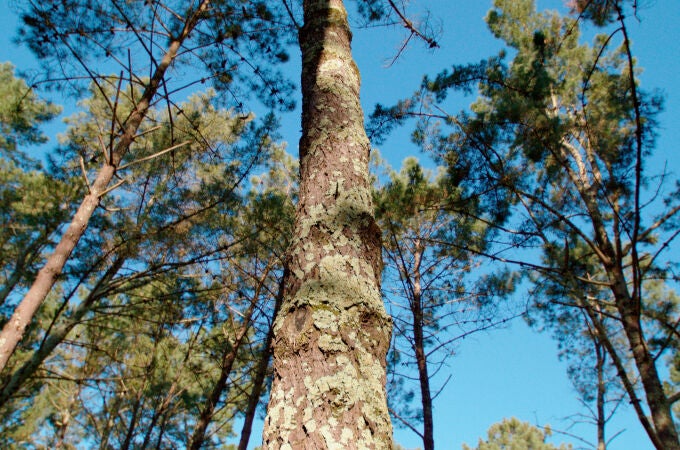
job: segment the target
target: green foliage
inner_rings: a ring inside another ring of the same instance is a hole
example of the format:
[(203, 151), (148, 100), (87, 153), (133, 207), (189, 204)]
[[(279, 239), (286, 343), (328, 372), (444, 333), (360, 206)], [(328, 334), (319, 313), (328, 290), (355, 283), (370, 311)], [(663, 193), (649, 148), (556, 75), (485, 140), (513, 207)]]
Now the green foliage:
[[(128, 80), (137, 85), (158, 66), (168, 45), (175, 40), (182, 40), (183, 51), (173, 60), (172, 75), (164, 77), (164, 93), (171, 96), (194, 84), (210, 84), (224, 94), (220, 98), (244, 111), (244, 101), (255, 95), (272, 108), (290, 109), (293, 105), (290, 94), (293, 86), (277, 71), (277, 64), (288, 59), (286, 47), (293, 35), (284, 18), (285, 10), (281, 4), (261, 1), (229, 0), (210, 2), (209, 13), (198, 11), (199, 5), (173, 0), (167, 1), (52, 0), (38, 3), (18, 5), (22, 25), (19, 29), (19, 41), (28, 46), (39, 59), (49, 86), (71, 91), (75, 88), (78, 95), (88, 88), (87, 81), (96, 81), (103, 85), (107, 74), (115, 73), (117, 80)], [(129, 55), (134, 55), (134, 66), (127, 66)], [(181, 34), (186, 30), (192, 31), (188, 36)]]
[(366, 21), (370, 22), (377, 21), (384, 18), (388, 13), (387, 9), (382, 1), (378, 0), (356, 0), (359, 13), (363, 16)]
[[(23, 169), (9, 159), (0, 159), (0, 219), (4, 225), (0, 230), (0, 307), (4, 304), (12, 292), (19, 286), (25, 286), (30, 282), (43, 260), (43, 252), (53, 244), (54, 233), (67, 217), (73, 200), (78, 193), (77, 189), (41, 171), (33, 169)], [(0, 308), (4, 315), (7, 311)]]
[[(478, 445), (474, 449), (476, 450), (570, 450), (573, 446), (562, 444), (556, 446), (550, 443), (546, 443), (546, 439), (552, 434), (550, 428), (540, 429), (526, 422), (522, 422), (515, 418), (510, 418), (491, 426), (488, 431), (488, 436), (486, 440), (479, 439)], [(474, 450), (473, 448), (463, 444), (463, 450)]]
[(21, 152), (20, 147), (47, 142), (47, 138), (40, 130), (40, 125), (54, 118), (61, 112), (61, 108), (48, 102), (41, 100), (27, 84), (23, 79), (14, 76), (14, 66), (10, 63), (0, 63), (0, 114), (0, 156), (23, 167), (32, 161), (26, 158)]
[[(502, 317), (494, 317), (497, 310), (491, 306), (490, 301), (494, 294), (492, 288), (487, 287), (484, 292), (466, 278), (480, 265), (475, 252), (483, 252), (487, 245), (488, 227), (472, 215), (461, 214), (446, 208), (460, 201), (460, 188), (451, 185), (443, 170), (434, 176), (413, 157), (405, 159), (398, 173), (387, 167), (383, 168), (389, 176), (389, 182), (373, 190), (376, 218), (383, 231), (384, 290), (388, 307), (393, 319), (393, 341), (388, 358), (388, 387), (390, 408), (399, 415), (398, 424), (421, 422), (432, 412), (429, 367), (440, 367), (452, 353), (456, 341), (476, 330), (490, 327), (495, 320), (502, 322)], [(422, 403), (415, 407), (411, 404), (419, 397)], [(419, 381), (419, 389), (413, 388), (415, 378)], [(432, 429), (426, 429), (424, 434), (431, 433)]]
[[(678, 314), (672, 294), (652, 302), (655, 279), (671, 283), (677, 262), (661, 251), (674, 241), (679, 212), (677, 191), (661, 198), (662, 189), (645, 170), (645, 161), (655, 145), (656, 117), (663, 105), (660, 95), (641, 91), (626, 33), (596, 36), (591, 45), (582, 43), (578, 18), (564, 17), (553, 11), (537, 12), (534, 0), (496, 0), (486, 18), (490, 31), (508, 48), (480, 63), (454, 67), (432, 78), (426, 77), (417, 93), (393, 107), (377, 107), (371, 122), (380, 131), (417, 117), (413, 139), (445, 167), (449, 183), (458, 188), (460, 200), (447, 207), (489, 223), (495, 242), (485, 253), (497, 260), (514, 262), (531, 283), (532, 321), (552, 330), (559, 340), (562, 355), (570, 360), (570, 374), (585, 402), (595, 401), (599, 375), (604, 377), (615, 410), (621, 399), (619, 382), (625, 385), (628, 398), (638, 399), (636, 379), (646, 376), (645, 386), (661, 386), (650, 361), (660, 354), (674, 355)], [(625, 24), (617, 14), (622, 2), (589, 2), (583, 16), (600, 24), (616, 19), (625, 32)], [(480, 94), (469, 110), (453, 115), (446, 113), (447, 95), (454, 90)], [(629, 339), (636, 340), (643, 333), (649, 353), (639, 352), (633, 357)], [(648, 387), (647, 397), (664, 397), (658, 389)], [(663, 401), (646, 406), (663, 410)], [(495, 276), (493, 285), (502, 286), (503, 279)], [(630, 323), (644, 323), (643, 332), (635, 327)], [(616, 35), (623, 39), (617, 48)]]
[(601, 27), (616, 21), (623, 17), (626, 13), (625, 8), (629, 3), (632, 8), (632, 13), (637, 14), (638, 0), (569, 0), (567, 4), (571, 9), (573, 13), (577, 13), (582, 18), (588, 20)]
[[(271, 306), (282, 272), (282, 259), (292, 227), (292, 203), (278, 187), (292, 177), (289, 157), (274, 143), (271, 131), (277, 125), (273, 117), (254, 118), (215, 106), (213, 90), (195, 94), (176, 108), (182, 112), (171, 117), (161, 109), (150, 111), (128, 157), (122, 163), (117, 175), (126, 182), (101, 202), (107, 212), (94, 221), (55, 292), (41, 308), (35, 329), (28, 334), (2, 381), (20, 380), (9, 401), (0, 406), (2, 446), (12, 447), (28, 440), (35, 446), (75, 445), (84, 438), (101, 445), (185, 447), (201, 410), (221, 373), (221, 359), (241, 325), (241, 314), (253, 302), (259, 305), (243, 345), (238, 348), (238, 358), (207, 433), (211, 445), (222, 445), (234, 431), (231, 426), (234, 415), (245, 409), (251, 387), (251, 374), (263, 353), (262, 342), (271, 324)], [(90, 178), (104, 156), (97, 142), (110, 123), (110, 104), (93, 88), (92, 97), (80, 103), (84, 111), (68, 119), (69, 127), (56, 154), (51, 155), (51, 166), (58, 176), (51, 189), (82, 181), (81, 163)], [(244, 180), (266, 160), (270, 169), (259, 177), (268, 188), (261, 192), (248, 189)], [(53, 198), (38, 189), (26, 198), (37, 206)], [(16, 223), (24, 204), (16, 201), (6, 206)], [(117, 100), (122, 111), (137, 93), (131, 89)], [(44, 224), (34, 219), (24, 225), (28, 233), (37, 233)], [(46, 403), (35, 410), (35, 396)], [(63, 216), (49, 217), (58, 225)], [(37, 180), (46, 175), (35, 172)]]
[(46, 138), (40, 128), (43, 123), (53, 118), (60, 112), (60, 108), (42, 100), (26, 85), (25, 81), (14, 76), (14, 67), (9, 63), (2, 63), (0, 67), (0, 221), (3, 225), (0, 229), (0, 317), (0, 323), (4, 323), (4, 317), (9, 312), (5, 303), (13, 291), (29, 282), (42, 262), (43, 251), (52, 245), (53, 234), (67, 215), (78, 189), (42, 170), (37, 160), (27, 154), (25, 147), (46, 142)]

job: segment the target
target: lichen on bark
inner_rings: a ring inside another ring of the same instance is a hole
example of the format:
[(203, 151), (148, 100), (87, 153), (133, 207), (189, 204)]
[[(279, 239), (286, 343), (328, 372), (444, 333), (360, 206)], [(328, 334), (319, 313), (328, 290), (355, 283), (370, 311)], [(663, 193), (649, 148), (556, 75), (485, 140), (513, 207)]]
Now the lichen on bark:
[(359, 101), (359, 73), (352, 58), (350, 47), (351, 36), (342, 0), (304, 0), (305, 24), (300, 33), (300, 45), (302, 50), (303, 134), (300, 143), (300, 192), (293, 243), (289, 251), (289, 272), (283, 306), (275, 325), (274, 356), (274, 376), (264, 433), (264, 446), (270, 449), (391, 449), (392, 434), (385, 394), (385, 357), (390, 340), (391, 322), (385, 311), (380, 293), (381, 260), (380, 231), (374, 220), (368, 173), (369, 145), (363, 126), (363, 114)]

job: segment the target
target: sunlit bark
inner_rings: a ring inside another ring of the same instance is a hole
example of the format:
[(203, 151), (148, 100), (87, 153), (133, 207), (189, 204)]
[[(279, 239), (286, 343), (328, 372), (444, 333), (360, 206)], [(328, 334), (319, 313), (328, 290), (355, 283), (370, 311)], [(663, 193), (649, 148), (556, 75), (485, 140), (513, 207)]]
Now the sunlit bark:
[(370, 146), (363, 127), (363, 114), (359, 101), (360, 76), (350, 51), (351, 34), (342, 0), (304, 0), (305, 25), (300, 32), (300, 46), (302, 51), (303, 135), (300, 144), (300, 194), (283, 305), (275, 326), (274, 357), (274, 377), (264, 434), (264, 446), (269, 449), (391, 449), (392, 431), (385, 396), (385, 358), (390, 339), (390, 320), (384, 309), (380, 293), (381, 260), (380, 231), (374, 220), (368, 172)]

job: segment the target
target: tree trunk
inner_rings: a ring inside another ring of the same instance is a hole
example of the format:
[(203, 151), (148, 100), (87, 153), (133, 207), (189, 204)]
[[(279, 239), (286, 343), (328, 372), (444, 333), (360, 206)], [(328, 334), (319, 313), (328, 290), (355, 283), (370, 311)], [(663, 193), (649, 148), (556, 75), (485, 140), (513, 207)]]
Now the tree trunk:
[(139, 418), (140, 410), (144, 403), (144, 386), (146, 383), (145, 379), (142, 387), (137, 393), (132, 411), (132, 415), (129, 423), (124, 441), (120, 448), (122, 450), (128, 450), (132, 444), (135, 433), (137, 427), (137, 423)]
[(601, 343), (595, 338), (596, 369), (597, 373), (597, 394), (596, 403), (597, 415), (596, 419), (597, 425), (597, 450), (606, 450), (606, 444), (605, 431), (606, 423), (605, 398), (607, 387), (604, 378), (604, 372), (606, 365), (606, 353)]
[(374, 219), (368, 172), (370, 146), (363, 127), (363, 114), (359, 101), (360, 76), (350, 51), (351, 34), (342, 0), (304, 0), (304, 25), (298, 36), (302, 53), (302, 137), (300, 143), (300, 191), (284, 301), (275, 326), (274, 357), (274, 376), (263, 437), (265, 449), (392, 449), (392, 431), (385, 394), (386, 354), (390, 342), (391, 322), (385, 311), (380, 292), (381, 260), (380, 231)]
[(248, 310), (245, 315), (242, 323), (236, 334), (233, 345), (225, 346), (225, 351), (222, 357), (220, 375), (208, 397), (200, 414), (190, 441), (189, 449), (196, 450), (200, 449), (205, 439), (206, 431), (214, 416), (215, 409), (227, 385), (227, 381), (238, 355), (240, 348), (250, 326), (250, 322), (258, 299), (257, 295), (252, 299)]
[(413, 327), (414, 349), (417, 363), (421, 396), (421, 402), (423, 410), (423, 435), (422, 435), (424, 450), (434, 450), (432, 401), (429, 381), (430, 381), (425, 350), (423, 301), (422, 296), (421, 275), (420, 271), (422, 258), (424, 250), (418, 241), (415, 247), (414, 257), (413, 280), (413, 297), (411, 307), (413, 318)]
[(122, 401), (120, 396), (116, 395), (112, 400), (112, 405), (108, 408), (104, 401), (103, 407), (103, 411), (107, 416), (101, 434), (101, 439), (99, 445), (99, 450), (106, 450), (110, 448), (109, 443), (110, 437), (117, 417), (118, 409)]
[(278, 315), (284, 295), (284, 281), (287, 277), (285, 268), (284, 273), (279, 285), (272, 316), (272, 325), (268, 331), (263, 350), (262, 355), (253, 378), (253, 387), (249, 397), (248, 405), (244, 414), (244, 421), (239, 441), (238, 450), (247, 450), (257, 409), (264, 387), (267, 371), (272, 353), (272, 345), (274, 336), (273, 325)]
[(158, 65), (152, 77), (147, 84), (140, 100), (125, 121), (125, 129), (111, 154), (109, 159), (100, 170), (93, 184), (89, 187), (89, 194), (85, 196), (72, 221), (54, 251), (38, 274), (30, 289), (16, 308), (13, 314), (0, 333), (0, 373), (4, 369), (17, 344), (21, 339), (36, 312), (61, 274), (65, 264), (87, 227), (90, 219), (99, 203), (100, 198), (105, 194), (118, 166), (127, 152), (165, 76), (166, 71), (175, 58), (182, 44), (197, 23), (198, 19), (208, 6), (209, 0), (203, 0), (192, 17), (188, 19), (179, 35), (171, 41), (162, 59)]
[(107, 163), (100, 171), (94, 183), (90, 188), (90, 192), (83, 200), (71, 223), (52, 254), (38, 274), (30, 289), (16, 308), (0, 334), (0, 372), (4, 369), (10, 357), (26, 330), (37, 310), (44, 300), (61, 273), (65, 264), (85, 230), (92, 215), (99, 203), (99, 199), (106, 189), (115, 172), (115, 166)]
[(160, 405), (156, 407), (151, 421), (147, 429), (147, 432), (141, 446), (144, 449), (149, 448), (149, 445), (153, 431), (158, 421), (164, 417), (170, 406), (174, 397), (178, 394), (178, 384), (177, 379), (175, 379), (169, 389)]
[(614, 270), (609, 274), (613, 280), (612, 287), (624, 332), (628, 341), (640, 378), (646, 397), (657, 439), (656, 446), (659, 450), (680, 450), (680, 442), (671, 412), (671, 406), (663, 388), (655, 363), (654, 359), (650, 353), (645, 340), (640, 320), (640, 308), (634, 304), (635, 300), (630, 297), (624, 277), (620, 270)]
[(164, 416), (160, 426), (159, 433), (156, 444), (156, 450), (159, 450), (163, 447), (161, 447), (162, 441), (167, 424), (167, 418), (168, 417)]

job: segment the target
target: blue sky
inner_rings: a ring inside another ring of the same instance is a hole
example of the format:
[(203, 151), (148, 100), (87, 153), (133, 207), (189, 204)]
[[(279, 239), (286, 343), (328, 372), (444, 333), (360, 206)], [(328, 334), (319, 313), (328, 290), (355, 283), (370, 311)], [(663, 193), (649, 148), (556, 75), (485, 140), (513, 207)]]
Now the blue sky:
[[(459, 449), (464, 442), (472, 446), (491, 424), (512, 416), (540, 425), (550, 424), (556, 429), (566, 429), (570, 422), (563, 419), (581, 410), (566, 374), (566, 366), (557, 360), (557, 346), (547, 334), (534, 333), (520, 320), (512, 326), (468, 338), (458, 346), (447, 373), (453, 377), (435, 403), (435, 441), (439, 449)], [(478, 61), (497, 52), (501, 45), (486, 29), (483, 19), (492, 2), (484, 0), (411, 0), (409, 8), (416, 14), (428, 7), (433, 26), (442, 32), (438, 35), (439, 49), (429, 50), (415, 40), (393, 65), (387, 66), (400, 46), (405, 33), (399, 28), (354, 29), (354, 54), (362, 74), (362, 100), (366, 112), (370, 113), (375, 103), (389, 104), (411, 93), (418, 85), (424, 74), (434, 74), (451, 65)], [(633, 51), (644, 71), (641, 77), (643, 89), (661, 88), (666, 96), (665, 110), (660, 117), (660, 136), (651, 170), (657, 170), (667, 161), (671, 170), (680, 171), (677, 144), (680, 140), (680, 5), (677, 0), (641, 0), (640, 21), (630, 18), (628, 22), (633, 43)], [(651, 447), (631, 408), (622, 408), (608, 429), (610, 434), (625, 428), (624, 433), (612, 443), (610, 450), (643, 450)], [(33, 64), (27, 50), (15, 48), (10, 41), (16, 25), (16, 17), (6, 12), (0, 16), (0, 26), (4, 32), (0, 38), (0, 61), (11, 61), (20, 69), (27, 69)], [(417, 149), (410, 143), (406, 129), (398, 132), (380, 148), (381, 155), (397, 168), (405, 156), (416, 153)], [(299, 113), (295, 112), (284, 117), (282, 132), (291, 152), (296, 154), (299, 135)], [(421, 445), (417, 436), (407, 430), (397, 430), (396, 438), (404, 447), (413, 448)], [(570, 431), (592, 441), (596, 435), (594, 427), (580, 426)], [(560, 0), (538, 0), (538, 9), (563, 8)], [(64, 127), (56, 121), (46, 129), (52, 136)], [(573, 442), (578, 449), (578, 442), (558, 434), (554, 442)], [(461, 99), (458, 109), (466, 107), (474, 98)], [(290, 69), (294, 80), (299, 79), (294, 62)], [(256, 429), (253, 440), (259, 440)]]

